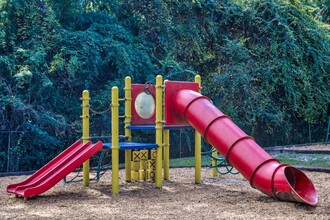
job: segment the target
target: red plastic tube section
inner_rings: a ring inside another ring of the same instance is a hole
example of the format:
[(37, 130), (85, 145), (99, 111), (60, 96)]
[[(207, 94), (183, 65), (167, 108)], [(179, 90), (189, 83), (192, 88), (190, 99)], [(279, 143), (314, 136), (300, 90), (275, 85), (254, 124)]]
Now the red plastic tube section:
[(214, 106), (208, 98), (198, 93), (191, 90), (182, 89), (176, 93), (172, 101), (173, 108), (178, 116), (183, 118), (189, 122), (204, 138), (207, 142), (217, 149), (226, 159), (228, 163), (232, 165), (250, 182), (251, 186), (268, 195), (283, 201), (289, 201), (305, 203), (313, 206), (317, 206), (317, 195), (316, 190), (313, 184), (303, 172), (289, 165), (284, 164), (280, 164), (278, 160), (273, 158), (256, 143), (253, 138), (249, 136), (244, 132), (227, 116)]

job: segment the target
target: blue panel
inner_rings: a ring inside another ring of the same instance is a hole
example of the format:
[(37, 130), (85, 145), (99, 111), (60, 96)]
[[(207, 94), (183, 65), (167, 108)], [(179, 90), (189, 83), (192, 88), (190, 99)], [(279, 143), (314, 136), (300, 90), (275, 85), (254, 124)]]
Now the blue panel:
[[(153, 125), (140, 125), (138, 126), (128, 126), (127, 128), (131, 130), (155, 130), (155, 126)], [(170, 126), (165, 125), (164, 127), (163, 125), (163, 129), (173, 130), (184, 129), (191, 129), (192, 127), (188, 125), (189, 126), (175, 125), (168, 125)]]
[(109, 151), (111, 148), (112, 143), (103, 143), (103, 148), (107, 148)]
[(155, 130), (155, 125), (141, 125), (137, 126), (128, 126), (127, 128), (131, 130)]
[[(145, 143), (127, 142), (119, 142), (119, 146), (121, 150), (138, 150), (149, 149), (153, 149), (158, 147), (158, 145), (153, 143)], [(109, 150), (111, 149), (112, 143), (103, 143), (103, 147), (108, 149)]]

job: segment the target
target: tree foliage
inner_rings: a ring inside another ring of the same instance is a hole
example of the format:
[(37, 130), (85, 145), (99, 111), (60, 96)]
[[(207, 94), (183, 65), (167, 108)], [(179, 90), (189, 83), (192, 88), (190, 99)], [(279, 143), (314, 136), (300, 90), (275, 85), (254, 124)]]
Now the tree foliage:
[[(172, 80), (191, 80), (195, 72), (203, 76), (203, 92), (210, 97), (218, 107), (233, 118), (246, 132), (255, 136), (257, 141), (263, 145), (301, 143), (309, 141), (309, 132), (313, 141), (323, 141), (326, 127), (326, 106), (330, 99), (330, 17), (329, 0), (302, 1), (267, 1), (151, 0), (103, 0), (56, 0), (0, 0), (0, 118), (1, 122), (0, 155), (0, 172), (36, 169), (52, 158), (80, 136), (81, 124), (79, 116), (81, 112), (79, 99), (83, 90), (88, 89), (91, 93), (91, 107), (99, 112), (109, 107), (110, 88), (115, 85), (121, 87), (125, 76), (130, 75), (134, 84), (154, 80), (154, 76), (159, 73)], [(92, 135), (106, 135), (110, 133), (110, 114), (97, 115), (93, 114), (91, 130)]]

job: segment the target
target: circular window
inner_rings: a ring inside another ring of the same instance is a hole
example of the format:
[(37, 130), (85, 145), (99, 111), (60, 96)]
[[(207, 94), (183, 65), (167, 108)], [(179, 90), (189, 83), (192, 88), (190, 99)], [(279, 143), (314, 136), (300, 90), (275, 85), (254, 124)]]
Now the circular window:
[(137, 113), (141, 118), (146, 119), (150, 118), (153, 116), (155, 109), (155, 101), (152, 95), (149, 95), (144, 92), (142, 92), (136, 97), (135, 102), (135, 109)]

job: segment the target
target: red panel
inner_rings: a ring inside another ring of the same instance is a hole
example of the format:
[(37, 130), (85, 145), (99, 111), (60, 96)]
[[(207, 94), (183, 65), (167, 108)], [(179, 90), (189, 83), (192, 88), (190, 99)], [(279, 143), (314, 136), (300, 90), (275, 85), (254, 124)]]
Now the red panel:
[(190, 125), (186, 120), (177, 114), (173, 107), (172, 101), (176, 92), (182, 89), (186, 89), (198, 92), (199, 90), (199, 84), (194, 82), (189, 82), (169, 81), (165, 81), (165, 88), (166, 86), (165, 95), (165, 110), (164, 115), (165, 113), (165, 124), (168, 125)]
[[(144, 92), (144, 84), (133, 84), (131, 85), (132, 91), (131, 98), (132, 96), (131, 108), (132, 114), (131, 125), (154, 125), (155, 123), (155, 111), (154, 113), (150, 118), (146, 119), (143, 118), (139, 116), (135, 108), (135, 101), (137, 97), (140, 93)], [(155, 89), (153, 94), (151, 94), (155, 101)]]

